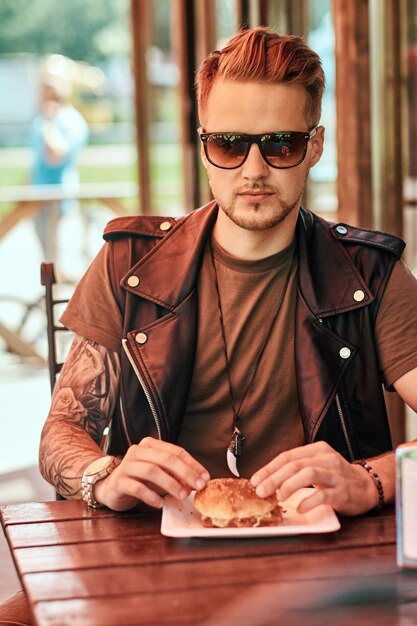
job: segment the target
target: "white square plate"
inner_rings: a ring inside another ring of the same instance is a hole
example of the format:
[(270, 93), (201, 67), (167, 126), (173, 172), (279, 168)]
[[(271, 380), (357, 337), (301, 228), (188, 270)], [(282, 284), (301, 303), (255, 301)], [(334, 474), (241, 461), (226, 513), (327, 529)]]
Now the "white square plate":
[(212, 538), (227, 537), (231, 538), (238, 537), (281, 536), (291, 535), (333, 532), (340, 529), (340, 523), (333, 509), (328, 505), (321, 505), (306, 514), (299, 514), (296, 510), (298, 503), (312, 492), (313, 488), (305, 488), (298, 491), (280, 505), (284, 510), (284, 523), (274, 526), (270, 526), (250, 528), (207, 528), (202, 525), (199, 513), (194, 509), (193, 502), (195, 492), (191, 493), (187, 499), (180, 501), (170, 496), (165, 496), (165, 503), (162, 514), (161, 527), (161, 534), (171, 537), (197, 537)]

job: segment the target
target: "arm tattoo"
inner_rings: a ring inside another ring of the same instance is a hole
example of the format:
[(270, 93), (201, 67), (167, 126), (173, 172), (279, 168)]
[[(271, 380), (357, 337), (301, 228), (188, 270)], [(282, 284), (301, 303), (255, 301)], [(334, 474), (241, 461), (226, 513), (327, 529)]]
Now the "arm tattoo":
[(58, 493), (68, 498), (76, 498), (81, 496), (81, 476), (87, 464), (104, 454), (99, 446), (104, 428), (109, 424), (117, 402), (120, 372), (120, 359), (117, 353), (107, 349), (90, 340), (76, 336), (54, 389), (50, 411), (42, 432), (39, 456), (40, 471), (46, 480), (55, 486)]

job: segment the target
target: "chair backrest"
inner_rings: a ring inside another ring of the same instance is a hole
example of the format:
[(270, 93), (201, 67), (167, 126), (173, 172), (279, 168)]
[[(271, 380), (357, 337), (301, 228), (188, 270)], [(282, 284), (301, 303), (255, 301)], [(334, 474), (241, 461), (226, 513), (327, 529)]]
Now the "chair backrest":
[(45, 288), (45, 303), (47, 322), (48, 356), (48, 363), (51, 392), (53, 391), (59, 372), (62, 369), (63, 361), (58, 354), (57, 343), (57, 334), (62, 332), (71, 333), (68, 329), (57, 321), (56, 307), (67, 303), (70, 298), (54, 298), (54, 286), (56, 283), (55, 272), (53, 263), (41, 262), (41, 283)]

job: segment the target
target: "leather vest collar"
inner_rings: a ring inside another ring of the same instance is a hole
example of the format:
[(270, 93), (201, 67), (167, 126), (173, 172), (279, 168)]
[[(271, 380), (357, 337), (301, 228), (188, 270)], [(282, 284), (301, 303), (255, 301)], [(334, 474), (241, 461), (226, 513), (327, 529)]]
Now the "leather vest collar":
[[(121, 281), (122, 288), (172, 311), (191, 293), (196, 283), (206, 240), (210, 236), (217, 214), (218, 208), (216, 202), (212, 203), (180, 219), (165, 237), (128, 271)], [(316, 218), (301, 208), (297, 228), (297, 241), (299, 257), (299, 286), (300, 292), (313, 314), (318, 318), (362, 307), (373, 301), (373, 296), (343, 247), (337, 243), (334, 233), (323, 220)], [(136, 287), (129, 286), (129, 278), (134, 276), (140, 280)], [(322, 265), (312, 261), (322, 257)], [(322, 271), (323, 263), (331, 271)]]
[[(195, 287), (206, 241), (212, 230), (217, 214), (217, 205), (213, 202), (208, 205), (180, 219), (168, 234), (137, 263), (130, 270), (121, 280), (122, 287), (136, 295), (149, 300), (172, 311), (186, 298)], [(129, 279), (132, 275), (140, 279), (136, 287), (129, 287)]]

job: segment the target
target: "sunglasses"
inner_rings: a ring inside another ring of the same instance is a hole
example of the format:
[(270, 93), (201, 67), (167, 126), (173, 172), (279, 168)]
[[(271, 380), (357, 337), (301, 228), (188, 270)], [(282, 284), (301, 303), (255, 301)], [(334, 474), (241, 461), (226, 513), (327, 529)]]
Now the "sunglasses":
[(273, 132), (262, 134), (248, 134), (228, 132), (222, 132), (200, 133), (200, 138), (203, 144), (206, 157), (209, 162), (216, 167), (223, 169), (235, 169), (243, 165), (248, 156), (252, 144), (257, 144), (264, 160), (269, 166), (279, 169), (286, 169), (295, 167), (303, 161), (306, 155), (308, 141), (317, 133), (317, 126), (307, 133), (294, 131), (280, 132)]

